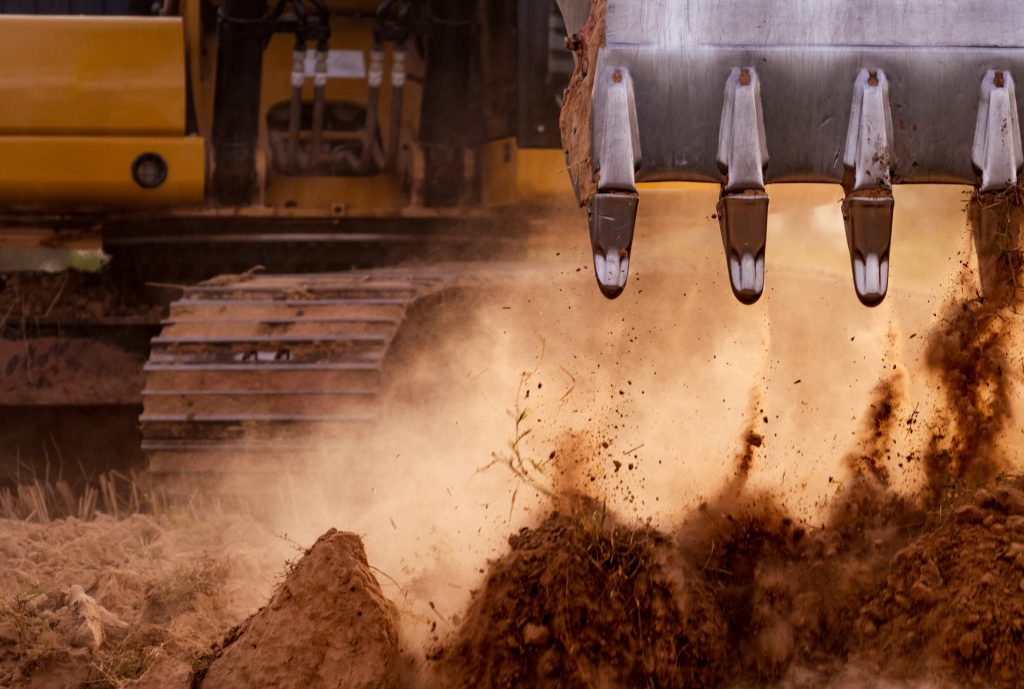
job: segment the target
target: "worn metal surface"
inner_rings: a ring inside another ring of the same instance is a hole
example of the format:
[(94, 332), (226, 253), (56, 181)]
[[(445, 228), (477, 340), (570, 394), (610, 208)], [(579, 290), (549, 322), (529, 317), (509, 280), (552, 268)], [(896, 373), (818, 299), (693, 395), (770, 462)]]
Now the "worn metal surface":
[(895, 162), (893, 150), (893, 128), (889, 95), (888, 81), (883, 70), (872, 71), (864, 69), (860, 72), (855, 83), (844, 158), (844, 164), (853, 171), (853, 190), (880, 188), (891, 188), (891, 169)]
[(593, 107), (594, 115), (593, 149), (591, 160), (594, 172), (598, 175), (598, 191), (635, 191), (635, 170), (641, 159), (641, 147), (637, 125), (636, 107), (632, 81), (628, 70), (611, 67), (606, 67), (596, 81)]
[(557, 0), (558, 7), (563, 17), (565, 23), (567, 34), (570, 36), (579, 32), (588, 17), (590, 12), (591, 0)]
[(735, 297), (744, 304), (751, 304), (757, 301), (763, 292), (765, 279), (765, 259), (767, 232), (768, 196), (761, 190), (751, 190), (747, 192), (723, 195), (718, 204), (717, 209), (731, 287)]
[(727, 45), (768, 46), (772, 45), (841, 46), (961, 46), (1019, 47), (1023, 23), (1018, 0), (803, 0), (613, 0), (609, 0), (607, 19), (607, 44), (638, 45)]
[(980, 191), (996, 191), (1008, 188), (1017, 182), (1019, 170), (1024, 163), (1021, 140), (1021, 132), (1013, 76), (998, 70), (990, 70), (982, 83), (979, 108), (973, 150), (973, 163), (980, 172), (981, 180), (979, 187)]
[(771, 154), (765, 181), (841, 182), (844, 171), (843, 159), (854, 81), (863, 69), (884, 71), (888, 79), (894, 131), (892, 181), (973, 184), (972, 145), (979, 105), (979, 86), (991, 68), (1024, 75), (1024, 13), (1017, 2), (969, 0), (964, 2), (853, 0), (763, 0), (759, 2), (688, 0), (656, 0), (640, 3), (629, 0), (609, 0), (605, 45), (599, 55), (598, 74), (612, 68), (627, 69), (633, 78), (643, 160), (636, 174), (639, 181), (670, 180), (721, 181), (715, 151), (723, 103), (722, 84), (734, 68), (755, 67), (760, 78), (767, 146)]
[(843, 212), (855, 290), (860, 301), (867, 306), (876, 306), (885, 298), (888, 285), (889, 261), (894, 208), (894, 198), (888, 190), (876, 195), (865, 195), (860, 192), (855, 192), (844, 199)]
[(627, 282), (638, 202), (638, 196), (635, 191), (630, 193), (611, 193), (599, 192), (592, 197), (588, 210), (591, 241), (596, 279), (603, 295), (610, 299), (614, 299), (621, 294)]

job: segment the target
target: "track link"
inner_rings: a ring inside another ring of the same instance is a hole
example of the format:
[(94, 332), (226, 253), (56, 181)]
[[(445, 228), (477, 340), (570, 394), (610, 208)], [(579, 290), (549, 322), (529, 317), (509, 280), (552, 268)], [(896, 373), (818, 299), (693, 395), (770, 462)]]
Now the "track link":
[(279, 473), (285, 460), (290, 470), (301, 471), (308, 458), (342, 445), (352, 432), (373, 423), (378, 417), (384, 359), (411, 303), (445, 286), (442, 277), (414, 271), (364, 271), (339, 274), (223, 277), (185, 289), (182, 298), (172, 304), (159, 336), (154, 338), (145, 371), (144, 408), (141, 420), (144, 450), (153, 475), (187, 477), (194, 483), (212, 475), (242, 472), (250, 477)]

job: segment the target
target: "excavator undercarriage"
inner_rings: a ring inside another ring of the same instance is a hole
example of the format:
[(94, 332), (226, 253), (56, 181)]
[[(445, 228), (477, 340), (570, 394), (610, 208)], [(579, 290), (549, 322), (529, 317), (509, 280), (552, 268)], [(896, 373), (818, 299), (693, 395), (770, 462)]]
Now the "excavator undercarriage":
[[(959, 184), (975, 189), (971, 214), (983, 290), (994, 295), (1008, 248), (1017, 247), (1019, 174), (1024, 163), (1019, 116), (1024, 97), (1015, 84), (1024, 74), (1024, 14), (1016, 0), (758, 0), (657, 0), (169, 0), (164, 2), (0, 3), (0, 60), (12, 76), (0, 82), (0, 244), (31, 234), (41, 247), (91, 244), (111, 259), (112, 282), (147, 291), (154, 311), (136, 325), (153, 337), (132, 355), (149, 359), (132, 400), (141, 405), (142, 448), (153, 473), (202, 486), (212, 474), (272, 475), (286, 453), (292, 469), (378, 420), (383, 365), (407, 311), (421, 299), (491, 270), (484, 262), (523, 254), (523, 227), (575, 202), (585, 208), (598, 287), (610, 299), (625, 290), (644, 183), (708, 183), (720, 187), (717, 215), (733, 295), (744, 304), (756, 303), (770, 283), (766, 264), (770, 185), (794, 182), (842, 185), (844, 226), (856, 296), (867, 306), (879, 305), (900, 274), (889, 270), (897, 184)], [(19, 328), (0, 328), (7, 377), (30, 376), (28, 319)], [(35, 313), (54, 336), (50, 306)], [(43, 39), (68, 46), (56, 54)]]

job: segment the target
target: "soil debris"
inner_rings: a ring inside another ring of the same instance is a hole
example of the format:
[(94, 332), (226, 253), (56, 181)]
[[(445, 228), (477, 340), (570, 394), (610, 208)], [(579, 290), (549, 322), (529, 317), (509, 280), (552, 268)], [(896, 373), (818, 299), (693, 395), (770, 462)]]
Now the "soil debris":
[(1018, 311), (1024, 291), (1020, 290), (1024, 261), (1021, 257), (1020, 230), (1024, 214), (1024, 193), (1018, 185), (1005, 192), (973, 195), (967, 209), (976, 244), (982, 295), (968, 294), (973, 274), (965, 265), (958, 287), (963, 296), (947, 305), (940, 324), (928, 337), (927, 364), (940, 379), (949, 417), (949, 427), (934, 434), (925, 459), (933, 496), (939, 495), (949, 482), (963, 480), (978, 485), (993, 478), (1006, 468), (1006, 460), (999, 451), (998, 440), (1011, 416), (1011, 392), (1014, 382), (1010, 374), (1014, 332), (1019, 331), (1020, 319)]
[(294, 566), (265, 607), (234, 629), (212, 655), (202, 661), (191, 686), (195, 689), (248, 689), (259, 686), (268, 689), (388, 689), (397, 686), (402, 667), (397, 630), (397, 609), (383, 596), (368, 564), (360, 537), (331, 529), (321, 537)]
[(718, 687), (726, 666), (725, 626), (708, 589), (675, 550), (670, 539), (648, 527), (630, 528), (619, 523), (598, 504), (586, 500), (577, 510), (552, 514), (536, 528), (523, 530), (509, 538), (510, 552), (492, 564), (483, 588), (477, 595), (455, 637), (431, 653), (440, 687)]
[(925, 515), (927, 522), (918, 535), (886, 564), (883, 581), (861, 611), (856, 625), (858, 652), (892, 673), (903, 676), (920, 674), (922, 666), (936, 674), (953, 677), (964, 685), (1004, 689), (1018, 686), (1024, 673), (1024, 600), (1019, 585), (1024, 573), (1024, 533), (1021, 529), (1024, 504), (1024, 478), (999, 480), (994, 490), (964, 491), (947, 497), (948, 504)]
[[(141, 514), (118, 520), (102, 514), (90, 523), (70, 517), (44, 524), (0, 519), (0, 687), (16, 689), (117, 688), (151, 670), (172, 668), (169, 658), (186, 659), (206, 648), (223, 633), (224, 625), (238, 623), (264, 599), (288, 550), (257, 525), (242, 517), (210, 516), (199, 524), (179, 517), (172, 523)], [(171, 689), (176, 685), (166, 682), (156, 685)]]

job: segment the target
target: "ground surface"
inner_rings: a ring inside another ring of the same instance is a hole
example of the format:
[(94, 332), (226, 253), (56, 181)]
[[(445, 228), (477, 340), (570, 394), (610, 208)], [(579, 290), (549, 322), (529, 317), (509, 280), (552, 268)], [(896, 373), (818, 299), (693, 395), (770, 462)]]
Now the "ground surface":
[(60, 520), (45, 525), (7, 520), (0, 521), (0, 686), (57, 689), (65, 687), (118, 687), (169, 656), (188, 658), (203, 652), (262, 603), (282, 573), (285, 559), (296, 554), (295, 548), (244, 517), (156, 519), (138, 514), (121, 521), (101, 515), (96, 521)]
[[(437, 328), (407, 344), (394, 406), (383, 433), (323, 459), (323, 480), (302, 482), (286, 468), (272, 484), (290, 499), (285, 505), (260, 504), (259, 520), (301, 524), (293, 538), (309, 546), (332, 526), (359, 534), (368, 558), (351, 535), (327, 534), (339, 549), (302, 551), (253, 519), (212, 514), (33, 523), (0, 521), (0, 686), (26, 687), (139, 687), (246, 687), (246, 672), (271, 662), (272, 686), (338, 686), (320, 668), (329, 654), (382, 638), (381, 673), (358, 687), (491, 686), (786, 688), (1010, 688), (1023, 673), (1024, 555), (1022, 461), (1020, 308), (980, 298), (969, 276), (972, 257), (932, 240), (932, 223), (959, 223), (961, 199), (924, 196), (908, 206), (930, 222), (912, 224), (917, 250), (900, 252), (899, 286), (880, 310), (860, 310), (851, 294), (839, 208), (831, 197), (815, 205), (829, 231), (791, 232), (806, 216), (772, 215), (775, 264), (770, 291), (753, 311), (731, 303), (713, 220), (686, 220), (702, 233), (648, 236), (645, 247), (667, 261), (655, 270), (638, 259), (629, 292), (609, 305), (594, 291), (586, 247), (565, 258), (552, 248), (558, 280), (532, 278), (479, 304), (456, 300), (418, 319)], [(398, 618), (404, 670), (395, 671), (393, 615)], [(26, 519), (40, 519), (28, 490), (18, 509)]]
[(357, 536), (330, 531), (305, 554), (243, 517), (222, 517), (209, 522), (159, 520), (137, 515), (118, 521), (103, 516), (91, 524), (65, 519), (45, 526), (8, 521), (0, 524), (0, 686), (44, 689), (129, 686), (166, 688), (341, 687), (384, 689), (431, 686), (458, 687), (978, 687), (1012, 689), (1024, 670), (1024, 479), (999, 479), (987, 489), (950, 491), (938, 502), (922, 507), (890, 495), (866, 478), (835, 503), (831, 521), (821, 528), (801, 524), (765, 495), (732, 492), (694, 512), (675, 534), (623, 524), (592, 500), (571, 499), (536, 527), (508, 537), (509, 552), (492, 563), (466, 614), (452, 632), (438, 631), (424, 661), (399, 645), (397, 608), (383, 596)]

